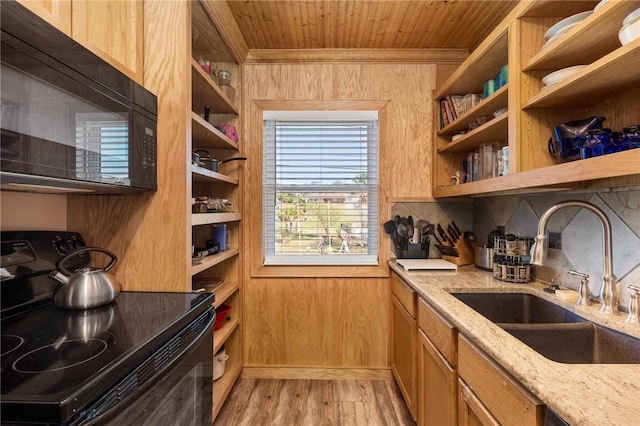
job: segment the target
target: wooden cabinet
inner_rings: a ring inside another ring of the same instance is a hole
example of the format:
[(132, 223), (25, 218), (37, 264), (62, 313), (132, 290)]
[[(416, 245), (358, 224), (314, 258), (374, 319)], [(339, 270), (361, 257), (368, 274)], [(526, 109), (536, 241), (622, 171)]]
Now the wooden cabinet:
[[(608, 2), (557, 40), (543, 49), (545, 30), (566, 17), (592, 6), (583, 2), (553, 2), (544, 1), (522, 2), (512, 12), (436, 91), (434, 99), (457, 93), (481, 93), (484, 81), (495, 76), (502, 65), (508, 64), (508, 84), (448, 125), (436, 132), (433, 150), (433, 192), (435, 197), (447, 197), (561, 185), (568, 188), (629, 185), (640, 181), (637, 165), (640, 161), (640, 149), (633, 150), (560, 164), (549, 154), (547, 143), (555, 126), (567, 121), (598, 115), (608, 117), (605, 126), (617, 130), (637, 123), (640, 112), (640, 72), (640, 43), (636, 42), (621, 47), (617, 35), (622, 19), (638, 6), (638, 2)], [(509, 175), (458, 185), (450, 185), (451, 170), (461, 170), (467, 155), (481, 144), (491, 142), (509, 145)], [(556, 70), (578, 64), (588, 65), (578, 73), (542, 91), (542, 77)], [(490, 116), (500, 108), (507, 108), (507, 113), (492, 119), (452, 141), (452, 136), (467, 128), (479, 116)], [(434, 119), (439, 123), (439, 103)]]
[(468, 386), (460, 379), (458, 379), (458, 405), (459, 409), (458, 418), (458, 426), (499, 426), (500, 424), (493, 416)]
[[(229, 200), (233, 206), (233, 212), (190, 213), (191, 237), (189, 248), (202, 249), (207, 248), (207, 241), (214, 240), (214, 227), (224, 227), (226, 243), (217, 254), (207, 256), (202, 263), (192, 265), (191, 274), (195, 288), (202, 280), (223, 281), (215, 290), (215, 306), (227, 305), (231, 307), (230, 314), (221, 329), (215, 331), (213, 353), (217, 353), (223, 345), (228, 356), (224, 374), (214, 382), (214, 397), (213, 418), (215, 419), (242, 369), (242, 293), (240, 247), (242, 239), (242, 198), (241, 194), (242, 164), (238, 162), (231, 162), (218, 167), (216, 172), (192, 163), (192, 152), (205, 149), (217, 162), (239, 156), (239, 144), (214, 126), (230, 123), (239, 129), (239, 110), (234, 101), (218, 85), (215, 76), (207, 74), (195, 59), (205, 58), (219, 69), (231, 70), (236, 96), (240, 96), (240, 67), (234, 63), (226, 62), (229, 55), (219, 51), (225, 49), (225, 44), (221, 43), (214, 22), (210, 20), (207, 6), (201, 2), (191, 2), (192, 36), (197, 34), (197, 39), (192, 37), (191, 54), (191, 92), (188, 118), (190, 122), (191, 139), (187, 144), (188, 183), (187, 204), (191, 205), (197, 196), (217, 197)], [(209, 118), (205, 121), (205, 108), (209, 110)]]
[(457, 329), (423, 300), (419, 298), (418, 305), (418, 329), (419, 350), (417, 416), (419, 426), (441, 426), (457, 424), (457, 374), (455, 366), (457, 361), (457, 347), (456, 343)]
[(143, 63), (144, 59), (144, 1), (136, 0), (122, 0), (96, 1), (74, 0), (72, 4), (72, 37), (81, 43), (125, 74), (140, 84), (144, 83)]
[(458, 345), (458, 370), (461, 381), (459, 388), (460, 424), (491, 424), (543, 425), (546, 408), (544, 404), (507, 373), (490, 358), (474, 346), (464, 336), (460, 335)]
[(52, 25), (61, 31), (70, 36), (72, 35), (71, 28), (71, 0), (19, 0), (17, 1)]
[(391, 277), (392, 300), (391, 331), (391, 369), (405, 400), (413, 419), (416, 420), (417, 376), (417, 334), (416, 307), (416, 293), (405, 284), (400, 277), (392, 272)]
[(80, 43), (138, 83), (144, 86), (144, 2), (139, 0), (110, 0), (98, 1), (76, 0), (19, 0), (19, 2), (54, 26)]

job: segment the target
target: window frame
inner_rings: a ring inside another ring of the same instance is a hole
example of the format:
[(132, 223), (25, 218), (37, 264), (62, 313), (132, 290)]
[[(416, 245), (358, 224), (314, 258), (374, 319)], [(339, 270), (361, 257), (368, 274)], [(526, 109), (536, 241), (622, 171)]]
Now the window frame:
[[(245, 187), (243, 206), (251, 206), (243, 211), (243, 228), (247, 270), (249, 277), (256, 278), (347, 278), (356, 276), (361, 277), (388, 279), (389, 273), (388, 261), (391, 256), (389, 238), (378, 238), (378, 251), (379, 261), (378, 265), (325, 265), (315, 266), (265, 265), (262, 240), (262, 199), (253, 195), (262, 191), (263, 121), (263, 112), (271, 110), (377, 110), (379, 119), (380, 166), (379, 195), (378, 201), (380, 218), (391, 214), (388, 188), (392, 171), (388, 163), (384, 163), (386, 147), (385, 143), (390, 137), (390, 100), (290, 100), (254, 99), (246, 104), (243, 127), (246, 134), (242, 150), (245, 154), (256, 161), (248, 161), (246, 165), (247, 176), (243, 179)], [(381, 224), (377, 224), (380, 232), (384, 232)]]
[[(266, 121), (276, 126), (278, 121), (305, 124), (317, 122), (332, 125), (343, 121), (351, 123), (373, 123), (369, 129), (375, 131), (374, 147), (367, 144), (365, 154), (368, 163), (367, 176), (371, 176), (374, 183), (362, 186), (373, 203), (367, 210), (367, 226), (368, 252), (364, 254), (339, 255), (335, 254), (279, 254), (274, 252), (277, 235), (274, 206), (269, 201), (269, 206), (263, 205), (262, 225), (263, 237), (263, 262), (264, 266), (279, 265), (320, 266), (350, 266), (379, 265), (380, 261), (379, 245), (380, 233), (378, 224), (380, 220), (379, 185), (380, 142), (379, 115), (377, 110), (330, 111), (320, 110), (312, 111), (263, 111), (263, 129), (267, 128)], [(277, 166), (268, 164), (264, 149), (268, 145), (274, 160), (277, 147), (275, 137), (267, 144), (265, 140), (266, 136), (263, 131), (263, 167), (262, 198), (263, 203), (269, 198), (277, 198), (278, 188), (292, 192), (309, 193), (335, 192), (333, 185), (325, 184), (310, 187), (304, 186), (297, 192), (298, 186), (277, 183)], [(348, 188), (355, 189), (356, 185), (344, 184), (340, 189)], [(265, 182), (265, 175), (270, 176), (273, 181)]]

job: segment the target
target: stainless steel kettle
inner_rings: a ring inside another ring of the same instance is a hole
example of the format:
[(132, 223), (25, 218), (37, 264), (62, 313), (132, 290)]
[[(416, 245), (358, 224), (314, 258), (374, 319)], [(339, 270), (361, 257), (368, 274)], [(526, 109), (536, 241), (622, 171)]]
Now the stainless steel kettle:
[[(71, 252), (56, 263), (56, 270), (52, 271), (49, 276), (60, 283), (54, 290), (53, 297), (55, 306), (65, 309), (89, 309), (110, 303), (118, 296), (121, 287), (115, 276), (107, 272), (116, 264), (117, 257), (106, 249), (94, 247), (84, 247)], [(75, 272), (69, 271), (64, 265), (68, 260), (82, 253), (91, 251), (102, 252), (111, 258), (107, 266), (103, 268), (96, 269), (89, 267), (82, 268)]]

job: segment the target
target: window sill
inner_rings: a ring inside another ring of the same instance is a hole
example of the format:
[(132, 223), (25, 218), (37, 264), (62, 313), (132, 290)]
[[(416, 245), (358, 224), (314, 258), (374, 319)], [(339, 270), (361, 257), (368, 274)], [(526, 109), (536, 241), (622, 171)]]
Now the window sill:
[(334, 277), (360, 278), (365, 277), (375, 278), (376, 277), (389, 277), (389, 269), (385, 262), (378, 265), (297, 265), (293, 266), (289, 265), (261, 265), (252, 268), (251, 275), (253, 277), (325, 277), (329, 278)]

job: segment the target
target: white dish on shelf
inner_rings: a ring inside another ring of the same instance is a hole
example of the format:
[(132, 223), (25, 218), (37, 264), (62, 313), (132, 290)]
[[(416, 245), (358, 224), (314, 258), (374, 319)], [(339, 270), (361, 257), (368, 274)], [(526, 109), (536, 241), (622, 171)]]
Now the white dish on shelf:
[(548, 29), (544, 36), (545, 40), (548, 40), (553, 37), (557, 33), (562, 30), (568, 25), (577, 23), (585, 19), (593, 13), (593, 9), (585, 12), (578, 13), (568, 17), (560, 21)]
[(623, 46), (630, 43), (636, 39), (640, 38), (640, 18), (631, 23), (621, 28), (618, 34), (620, 42)]
[(640, 18), (640, 8), (633, 10), (630, 14), (627, 15), (623, 21), (623, 27), (627, 26), (636, 21)]
[(608, 0), (601, 0), (594, 8), (593, 10), (596, 11), (600, 9), (602, 7), (610, 1)]
[(542, 83), (547, 86), (560, 82), (576, 74), (582, 70), (587, 65), (577, 65), (558, 70), (549, 74), (542, 78)]
[(541, 49), (542, 50), (546, 48), (555, 41), (560, 38), (578, 24), (580, 22), (577, 22), (570, 24), (565, 27), (560, 31), (558, 32), (552, 37), (545, 42)]
[(542, 92), (546, 90), (551, 87), (555, 86), (556, 85), (560, 83), (558, 82), (550, 84), (544, 86), (540, 88), (540, 92)]

